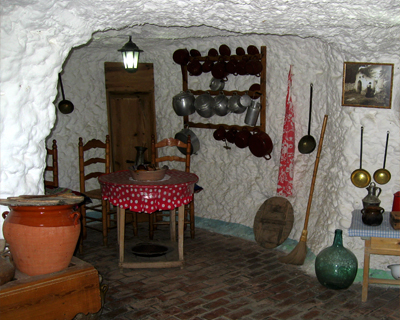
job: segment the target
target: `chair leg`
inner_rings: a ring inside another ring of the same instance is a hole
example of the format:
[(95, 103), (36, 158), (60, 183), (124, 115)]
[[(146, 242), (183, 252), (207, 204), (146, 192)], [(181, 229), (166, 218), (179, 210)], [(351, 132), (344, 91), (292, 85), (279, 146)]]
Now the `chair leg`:
[(82, 225), (82, 239), (86, 239), (87, 237), (86, 219), (86, 209), (85, 205), (82, 205), (80, 208), (81, 217)]
[(133, 228), (134, 236), (137, 236), (138, 234), (138, 213), (136, 212), (132, 212), (132, 215), (133, 219), (132, 224)]
[(83, 241), (81, 236), (79, 239), (79, 254), (83, 254)]
[(154, 226), (153, 221), (155, 220), (153, 220), (155, 216), (155, 213), (150, 213), (152, 214), (148, 214), (149, 222), (149, 239), (152, 240), (153, 240), (154, 234)]
[(103, 241), (103, 245), (106, 246), (107, 246), (107, 237), (108, 233), (107, 222), (107, 211), (108, 213), (107, 206), (107, 202), (106, 200), (102, 200), (102, 225)]
[(83, 232), (82, 215), (81, 217), (81, 232), (78, 240), (79, 242), (79, 254), (83, 254)]
[(176, 209), (172, 209), (174, 210), (170, 210), (170, 237), (172, 242), (176, 242)]
[(189, 222), (189, 208), (190, 210), (189, 204), (184, 206), (184, 230), (186, 233), (187, 225)]
[(108, 200), (107, 203), (107, 229), (110, 229), (111, 227), (111, 217), (109, 213), (110, 210), (111, 212), (111, 206)]
[(190, 208), (190, 226), (191, 238), (194, 239), (195, 237), (195, 222), (194, 205), (194, 200), (191, 200), (193, 201), (189, 204)]

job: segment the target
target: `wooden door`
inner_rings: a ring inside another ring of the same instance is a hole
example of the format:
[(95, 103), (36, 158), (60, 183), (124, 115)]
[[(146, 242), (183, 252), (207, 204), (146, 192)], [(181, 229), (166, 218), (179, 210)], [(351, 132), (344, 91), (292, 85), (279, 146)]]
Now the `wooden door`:
[(132, 74), (125, 71), (122, 63), (105, 62), (105, 69), (107, 100), (109, 132), (111, 141), (112, 167), (113, 171), (123, 170), (128, 168), (136, 158), (136, 146), (140, 146), (148, 148), (145, 153), (145, 161), (150, 162), (151, 158), (151, 134), (156, 135), (154, 96), (154, 87), (153, 64), (139, 64), (139, 68), (137, 72)]
[(151, 146), (151, 135), (154, 131), (153, 121), (148, 121), (154, 117), (151, 106), (152, 96), (148, 93), (128, 93), (124, 94), (116, 93), (110, 93), (109, 101), (110, 111), (110, 131), (114, 171), (123, 170), (128, 168), (136, 158), (136, 146), (140, 146), (148, 148), (145, 153), (145, 161), (151, 162), (150, 152)]

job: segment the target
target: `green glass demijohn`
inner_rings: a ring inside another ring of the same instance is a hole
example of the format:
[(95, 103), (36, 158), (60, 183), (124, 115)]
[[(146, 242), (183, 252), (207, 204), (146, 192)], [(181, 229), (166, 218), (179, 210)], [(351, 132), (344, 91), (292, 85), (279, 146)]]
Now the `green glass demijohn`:
[(354, 281), (358, 268), (358, 262), (356, 256), (349, 250), (343, 247), (342, 230), (336, 228), (333, 245), (324, 249), (317, 255), (315, 263), (315, 270), (318, 281), (324, 286), (330, 289), (347, 289)]

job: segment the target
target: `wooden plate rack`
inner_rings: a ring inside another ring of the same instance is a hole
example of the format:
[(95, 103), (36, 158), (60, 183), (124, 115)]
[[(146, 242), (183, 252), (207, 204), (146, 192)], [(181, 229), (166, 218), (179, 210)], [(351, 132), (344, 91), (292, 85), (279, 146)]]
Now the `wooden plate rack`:
[[(260, 120), (260, 124), (256, 126), (247, 126), (220, 124), (203, 123), (193, 122), (189, 120), (189, 116), (184, 116), (184, 126), (209, 129), (216, 129), (221, 126), (228, 130), (233, 127), (238, 129), (245, 128), (251, 131), (260, 130), (265, 132), (266, 122), (266, 46), (261, 46), (261, 53), (254, 55), (245, 54), (241, 56), (237, 55), (225, 56), (211, 56), (193, 57), (189, 57), (189, 62), (193, 60), (206, 61), (206, 60), (217, 61), (223, 60), (228, 62), (232, 57), (238, 60), (256, 58), (260, 60), (262, 64), (262, 69), (260, 77), (255, 77), (260, 79), (260, 92), (253, 92), (248, 90), (244, 91), (233, 90), (229, 91), (223, 90), (223, 93), (227, 96), (231, 96), (235, 94), (242, 95), (247, 93), (251, 96), (256, 94), (260, 95), (260, 101), (261, 107), (259, 119)], [(200, 95), (208, 92), (212, 95), (218, 95), (221, 91), (201, 90), (192, 90), (188, 88), (188, 76), (189, 76), (186, 65), (181, 65), (183, 84), (183, 91), (190, 90), (195, 95)]]

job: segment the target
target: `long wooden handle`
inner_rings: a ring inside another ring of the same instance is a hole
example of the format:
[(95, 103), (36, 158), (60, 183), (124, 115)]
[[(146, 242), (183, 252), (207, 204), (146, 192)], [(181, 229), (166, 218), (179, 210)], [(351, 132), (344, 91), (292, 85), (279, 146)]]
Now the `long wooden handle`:
[(317, 153), (312, 180), (309, 196), (304, 225), (304, 230), (307, 230), (308, 223), (310, 211), (312, 200), (314, 189), (316, 178), (319, 163), (320, 155), (323, 143), (326, 126), (328, 117), (328, 115), (325, 115), (321, 131), (319, 143)]

